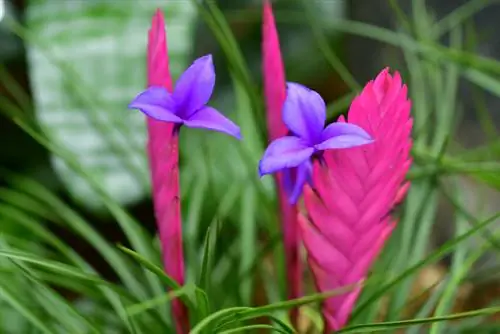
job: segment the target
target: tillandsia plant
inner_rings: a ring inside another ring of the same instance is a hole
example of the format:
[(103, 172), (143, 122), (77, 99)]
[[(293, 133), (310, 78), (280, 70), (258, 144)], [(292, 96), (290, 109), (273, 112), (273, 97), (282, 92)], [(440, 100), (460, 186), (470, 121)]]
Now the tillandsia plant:
[[(325, 151), (321, 160), (313, 162), (312, 185), (306, 186), (304, 191), (306, 213), (299, 218), (304, 245), (308, 252), (309, 262), (318, 291), (326, 291), (361, 282), (366, 276), (369, 270), (395, 226), (397, 221), (390, 215), (392, 209), (403, 199), (410, 185), (405, 178), (411, 164), (410, 151), (412, 144), (410, 137), (413, 123), (410, 113), (411, 102), (407, 99), (407, 87), (403, 85), (399, 73), (390, 76), (388, 69), (384, 69), (374, 80), (369, 82), (360, 94), (353, 101), (348, 113), (347, 123), (342, 116), (336, 126), (357, 125), (364, 128), (375, 140), (371, 145), (343, 150)], [(327, 299), (323, 306), (323, 314), (325, 321), (325, 332), (341, 329), (347, 322), (362, 287), (358, 287), (347, 293)]]
[[(354, 100), (349, 111), (347, 123), (342, 116), (339, 121), (326, 126), (326, 105), (319, 94), (297, 83), (285, 83), (278, 38), (270, 5), (266, 2), (264, 8), (263, 47), (265, 92), (269, 133), (272, 140), (259, 163), (259, 175), (284, 172), (276, 177), (281, 203), (289, 285), (289, 299), (299, 298), (301, 281), (299, 257), (299, 237), (297, 231), (299, 224), (317, 287), (322, 292), (362, 281), (395, 225), (388, 213), (404, 196), (409, 185), (403, 181), (410, 166), (410, 135), (412, 123), (409, 113), (410, 104), (398, 73), (393, 77), (385, 70)], [(240, 139), (240, 130), (234, 123), (206, 104), (210, 98), (215, 84), (215, 75), (211, 55), (199, 58), (181, 75), (173, 90), (168, 68), (167, 46), (163, 15), (157, 10), (149, 36), (148, 53), (148, 88), (130, 103), (129, 108), (138, 109), (148, 116), (149, 144), (148, 149), (153, 187), (153, 198), (161, 242), (165, 271), (180, 284), (184, 284), (184, 267), (178, 173), (178, 133), (182, 125), (219, 131)], [(327, 331), (340, 329), (346, 324), (360, 290), (358, 286), (354, 291), (325, 301), (323, 311)], [(178, 334), (190, 331), (186, 307), (175, 300), (173, 310)], [(305, 187), (306, 215), (297, 215), (295, 205)], [(296, 312), (291, 318), (296, 323)]]
[[(211, 54), (197, 60), (181, 75), (173, 89), (170, 75), (164, 17), (159, 9), (152, 20), (152, 27), (149, 33), (147, 58), (148, 76), (148, 88), (137, 96), (130, 104), (129, 108), (138, 109), (147, 115), (148, 135), (148, 152), (151, 174), (155, 215), (159, 232), (163, 262), (166, 273), (182, 285), (184, 281), (184, 267), (178, 162), (178, 134), (181, 126), (214, 130), (226, 133), (240, 139), (240, 128), (216, 110), (206, 105), (212, 94), (215, 83), (215, 74)], [(177, 300), (173, 301), (173, 311), (177, 333), (186, 333), (190, 330), (187, 309)]]
[[(499, 188), (498, 134), (492, 131), (488, 144), (474, 149), (454, 145), (451, 152), (446, 145), (455, 141), (456, 110), (463, 107), (456, 95), (462, 79), (492, 91), (500, 81), (483, 71), (500, 68), (500, 63), (461, 49), (461, 30), (454, 14), (434, 24), (426, 14), (423, 0), (414, 8), (415, 24), (397, 33), (357, 22), (333, 24), (340, 30), (399, 46), (406, 59), (412, 110), (400, 74), (385, 69), (352, 100), (350, 92), (327, 108), (334, 113), (352, 104), (346, 115), (332, 124), (325, 124), (325, 104), (318, 94), (299, 84), (286, 84), (271, 7), (266, 3), (263, 42), (264, 77), (270, 145), (260, 163), (261, 174), (273, 173), (278, 182), (283, 228), (275, 219), (270, 176), (260, 182), (257, 171), (263, 153), (259, 117), (261, 101), (246, 61), (252, 53), (243, 53), (215, 1), (178, 2), (180, 11), (189, 2), (201, 14), (225, 53), (234, 89), (221, 94), (221, 103), (233, 104), (247, 143), (243, 145), (231, 137), (240, 138), (239, 127), (206, 104), (214, 87), (215, 76), (211, 56), (202, 57), (189, 66), (175, 66), (186, 71), (174, 85), (168, 70), (175, 67), (173, 43), (186, 44), (185, 34), (176, 34), (176, 23), (187, 17), (169, 11), (169, 58), (162, 12), (154, 14), (147, 51), (148, 87), (127, 89), (114, 94), (130, 101), (139, 91), (127, 114), (148, 127), (148, 153), (153, 202), (161, 249), (157, 247), (141, 210), (130, 210), (105, 190), (107, 184), (84, 164), (79, 163), (77, 146), (71, 150), (57, 142), (33, 116), (31, 99), (4, 68), (0, 70), (6, 94), (0, 98), (0, 110), (67, 165), (93, 191), (109, 215), (90, 212), (61, 196), (61, 188), (44, 170), (45, 159), (19, 141), (26, 166), (21, 173), (4, 170), (0, 194), (0, 333), (282, 333), (425, 332), (436, 334), (449, 332), (500, 333), (495, 317), (500, 311), (494, 292), (498, 273), (482, 266), (482, 255), (497, 248), (499, 212), (490, 215), (472, 204), (485, 198), (464, 186), (463, 179)], [(71, 87), (85, 87), (85, 82), (59, 54), (13, 21), (5, 22), (55, 63)], [(320, 17), (310, 14), (314, 36), (328, 61), (354, 92), (361, 88), (321, 37)], [(109, 97), (107, 91), (91, 89), (66, 93), (99, 112)], [(306, 255), (316, 293), (310, 293), (309, 281), (299, 276), (298, 240)], [(454, 230), (454, 237), (432, 250), (432, 232), (442, 228), (441, 221)], [(288, 257), (285, 268), (272, 260), (282, 233)], [(103, 19), (99, 23), (117, 25), (129, 34), (147, 35), (134, 27)], [(141, 22), (130, 10), (114, 11), (109, 15)], [(406, 198), (400, 222), (391, 209)], [(442, 213), (441, 201), (451, 204), (450, 217), (435, 216)], [(300, 309), (301, 315), (289, 323), (286, 312)], [(123, 42), (119, 36), (104, 39), (110, 47)], [(67, 28), (57, 37), (79, 40)], [(216, 130), (231, 136), (216, 135), (188, 127)], [(413, 127), (419, 130), (413, 146), (409, 136)], [(79, 43), (83, 57), (92, 46)], [(129, 70), (118, 57), (112, 65)], [(286, 297), (277, 293), (287, 284), (290, 290)], [(298, 76), (292, 62), (287, 77)], [(92, 30), (100, 41), (101, 25)], [(289, 281), (277, 274), (288, 270)], [(181, 222), (180, 199), (186, 216)], [(488, 123), (489, 115), (483, 110), (483, 122)], [(136, 147), (123, 143), (128, 150), (136, 152)], [(106, 74), (115, 83), (122, 78)], [(448, 46), (438, 44), (444, 35)], [(24, 165), (15, 163), (9, 168), (18, 169)], [(186, 153), (181, 164), (178, 151)], [(482, 289), (481, 305), (475, 304)], [(114, 123), (118, 132), (126, 128)], [(312, 59), (296, 59), (304, 64)], [(410, 160), (410, 147), (416, 163)]]

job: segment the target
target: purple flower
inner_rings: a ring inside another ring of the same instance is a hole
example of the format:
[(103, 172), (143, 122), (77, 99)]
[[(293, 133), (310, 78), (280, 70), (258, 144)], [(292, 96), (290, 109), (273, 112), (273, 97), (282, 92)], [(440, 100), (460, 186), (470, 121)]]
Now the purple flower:
[(213, 63), (211, 55), (207, 55), (196, 60), (180, 77), (176, 83), (173, 93), (170, 93), (166, 88), (159, 86), (152, 86), (141, 93), (129, 104), (129, 108), (134, 109), (138, 109), (147, 115), (159, 121), (171, 122), (176, 124), (194, 128), (203, 128), (222, 132), (241, 139), (241, 136), (239, 127), (215, 109), (206, 105), (212, 94), (215, 83), (215, 75)]
[[(283, 109), (283, 120), (292, 134), (275, 140), (267, 148), (259, 164), (259, 172), (260, 176), (284, 170), (289, 196), (289, 200), (292, 204), (296, 202), (300, 196), (304, 184), (311, 181), (311, 159), (322, 151), (329, 149), (339, 149), (355, 147), (373, 142), (372, 138), (365, 130), (353, 124), (345, 123), (333, 123), (324, 128), (326, 119), (326, 106), (320, 95), (304, 86), (296, 83), (287, 83), (287, 96)], [(293, 186), (291, 179), (296, 180)]]

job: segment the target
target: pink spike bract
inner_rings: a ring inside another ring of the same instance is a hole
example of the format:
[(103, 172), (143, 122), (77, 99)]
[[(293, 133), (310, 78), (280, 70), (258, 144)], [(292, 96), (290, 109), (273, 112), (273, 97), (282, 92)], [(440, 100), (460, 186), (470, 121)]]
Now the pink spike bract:
[[(184, 264), (182, 238), (178, 160), (178, 132), (174, 124), (158, 121), (148, 116), (147, 120), (148, 136), (148, 152), (152, 183), (154, 208), (160, 238), (163, 262), (166, 273), (182, 285), (184, 281)], [(149, 32), (147, 57), (148, 77), (148, 86), (164, 86), (167, 90), (172, 91), (172, 83), (169, 71), (169, 65), (164, 18), (160, 10), (157, 10), (152, 21), (152, 26)], [(173, 313), (175, 320), (177, 333), (188, 333), (189, 325), (187, 309), (177, 300), (173, 300)]]
[[(263, 11), (263, 42), (262, 46), (263, 52), (263, 72), (264, 90), (267, 113), (267, 124), (270, 141), (287, 135), (288, 130), (282, 119), (282, 110), (286, 95), (286, 87), (284, 69), (281, 54), (278, 35), (275, 24), (272, 8), (269, 2), (265, 0)], [(275, 180), (277, 185), (283, 233), (286, 262), (286, 266), (288, 287), (288, 298), (292, 299), (300, 297), (301, 293), (302, 269), (299, 253), (300, 249), (297, 215), (296, 206), (289, 203), (287, 194), (284, 187), (282, 173), (277, 173)], [(297, 315), (296, 309), (292, 314), (292, 321), (295, 322)]]
[[(362, 127), (375, 139), (374, 143), (357, 148), (343, 150), (325, 151), (323, 163), (317, 161), (314, 165), (313, 178), (314, 190), (307, 186), (304, 195), (307, 216), (300, 215), (299, 222), (304, 244), (308, 252), (308, 261), (312, 271), (319, 291), (327, 291), (360, 282), (365, 278), (372, 264), (380, 252), (396, 223), (390, 216), (390, 211), (404, 196), (409, 186), (405, 179), (411, 163), (410, 157), (412, 120), (410, 116), (411, 103), (407, 98), (407, 87), (402, 84), (399, 73), (390, 76), (388, 69), (384, 69), (375, 80), (368, 83), (360, 94), (353, 101), (348, 114), (348, 122)], [(338, 330), (346, 324), (351, 313), (361, 288), (357, 288), (347, 293), (327, 299), (323, 305), (323, 313), (325, 320), (325, 331)], [(345, 121), (342, 117), (339, 121)]]

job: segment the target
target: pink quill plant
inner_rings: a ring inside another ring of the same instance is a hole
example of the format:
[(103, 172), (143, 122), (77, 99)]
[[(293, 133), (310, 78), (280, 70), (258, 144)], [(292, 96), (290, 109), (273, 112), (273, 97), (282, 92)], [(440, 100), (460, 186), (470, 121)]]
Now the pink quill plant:
[[(163, 262), (166, 273), (172, 277), (180, 285), (184, 284), (184, 262), (182, 236), (181, 210), (179, 197), (180, 193), (178, 163), (178, 131), (173, 123), (162, 122), (147, 116), (148, 142), (147, 146), (152, 182), (153, 200), (162, 251)], [(172, 92), (172, 81), (170, 75), (164, 18), (161, 11), (157, 10), (152, 21), (152, 26), (148, 33), (147, 62), (148, 86), (161, 86)], [(172, 311), (175, 319), (176, 333), (187, 333), (189, 329), (189, 319), (187, 308), (178, 300), (173, 300), (172, 305)]]
[[(410, 149), (412, 145), (411, 134), (413, 121), (410, 115), (411, 103), (407, 97), (407, 89), (397, 72), (392, 76), (386, 67), (374, 80), (369, 82), (360, 94), (353, 101), (348, 113), (347, 124), (354, 124), (363, 128), (374, 138), (374, 142), (370, 145), (342, 150), (325, 151), (321, 159), (313, 162), (312, 185), (304, 187), (304, 199), (307, 214), (299, 216), (301, 234), (308, 253), (308, 260), (318, 290), (324, 292), (362, 282), (396, 225), (396, 220), (390, 216), (391, 211), (404, 197), (410, 184), (404, 179), (411, 165)], [(323, 314), (325, 321), (325, 333), (341, 329), (347, 322), (362, 288), (359, 286), (344, 294), (327, 299), (323, 304)], [(346, 122), (342, 116), (338, 122)]]
[[(263, 59), (263, 78), (268, 132), (270, 140), (274, 140), (287, 135), (288, 130), (282, 119), (282, 110), (286, 95), (286, 87), (284, 70), (277, 31), (271, 5), (269, 1), (265, 1), (263, 9), (263, 41), (262, 45)], [(300, 297), (302, 288), (302, 265), (300, 259), (300, 245), (296, 205), (289, 202), (287, 193), (285, 189), (283, 174), (280, 172), (275, 175), (275, 182), (277, 186), (278, 196), (284, 243), (288, 287), (287, 298), (292, 299)], [(292, 322), (295, 323), (297, 319), (297, 310), (293, 309), (291, 315)]]
[[(236, 125), (213, 108), (206, 105), (212, 94), (215, 83), (215, 74), (211, 56), (207, 55), (196, 60), (181, 76), (173, 89), (170, 74), (164, 17), (161, 11), (157, 10), (153, 18), (148, 38), (147, 57), (148, 89), (136, 96), (128, 107), (132, 109), (138, 109), (147, 115), (148, 142), (147, 147), (151, 174), (154, 210), (159, 232), (164, 270), (180, 285), (184, 284), (184, 261), (183, 252), (178, 159), (178, 136), (181, 125), (194, 128), (203, 128), (223, 132), (240, 139), (240, 130)], [(179, 300), (173, 300), (172, 309), (177, 333), (189, 333), (188, 310)]]
[[(264, 84), (267, 110), (268, 128), (272, 141), (266, 150), (259, 164), (259, 171), (260, 175), (275, 173), (281, 209), (286, 261), (287, 278), (289, 286), (288, 297), (292, 299), (299, 297), (301, 292), (302, 268), (299, 255), (300, 240), (296, 202), (300, 198), (304, 185), (311, 182), (312, 162), (316, 159), (320, 159), (325, 150), (341, 149), (370, 144), (373, 140), (369, 134), (356, 124), (334, 123), (325, 127), (326, 117), (326, 106), (319, 94), (302, 85), (295, 83), (285, 83), (283, 66), (280, 51), (278, 38), (270, 4), (266, 0), (264, 4), (263, 47), (264, 77)], [(293, 323), (297, 324), (297, 309), (291, 313)]]
[[(279, 43), (271, 7), (266, 0), (264, 7), (263, 45), (264, 81), (269, 133), (272, 140), (265, 152), (259, 164), (259, 174), (262, 176), (266, 174), (276, 173), (276, 179), (281, 208), (286, 261), (287, 278), (289, 285), (288, 297), (292, 299), (299, 297), (301, 292), (302, 268), (299, 255), (300, 240), (296, 202), (300, 198), (304, 185), (311, 182), (312, 163), (315, 159), (320, 158), (325, 150), (340, 149), (369, 144), (373, 141), (370, 135), (357, 125), (344, 123), (334, 123), (325, 127), (326, 117), (326, 107), (325, 103), (319, 94), (298, 83), (285, 83), (283, 66), (280, 53)], [(298, 314), (296, 310), (292, 313), (292, 322), (296, 324)]]

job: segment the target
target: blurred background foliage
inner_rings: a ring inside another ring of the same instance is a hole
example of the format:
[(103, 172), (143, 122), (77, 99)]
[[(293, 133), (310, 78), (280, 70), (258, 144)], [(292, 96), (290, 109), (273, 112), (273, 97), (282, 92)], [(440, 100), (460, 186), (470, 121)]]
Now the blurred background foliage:
[[(0, 191), (0, 323), (1, 333), (164, 332), (170, 322), (165, 312), (169, 298), (161, 295), (163, 278), (137, 265), (138, 255), (131, 257), (116, 247), (117, 243), (136, 250), (149, 265), (159, 263), (144, 147), (146, 135), (142, 115), (125, 107), (145, 85), (145, 45), (153, 9), (159, 6), (166, 15), (173, 78), (198, 56), (213, 53), (217, 75), (216, 95), (212, 103), (240, 125), (245, 141), (238, 143), (222, 135), (193, 130), (181, 132), (181, 182), (188, 283), (197, 285), (203, 292), (188, 285), (178, 293), (196, 304), (190, 308), (196, 320), (224, 307), (265, 305), (283, 300), (285, 283), (274, 188), (270, 178), (258, 179), (256, 166), (266, 144), (260, 59), (261, 1), (117, 0), (0, 0), (3, 15), (0, 25), (1, 186)], [(327, 102), (330, 121), (346, 111), (353, 96), (386, 65), (401, 72), (409, 87), (415, 119), (413, 185), (405, 204), (396, 210), (401, 221), (362, 295), (352, 319), (352, 326), (362, 326), (377, 321), (393, 321), (384, 331), (390, 332), (409, 318), (442, 317), (455, 312), (475, 312), (472, 320), (415, 323), (408, 333), (500, 333), (491, 320), (500, 295), (499, 220), (495, 215), (500, 210), (500, 143), (498, 138), (500, 89), (500, 38), (494, 33), (499, 29), (500, 1), (490, 0), (279, 0), (273, 2), (288, 80), (300, 82), (318, 91)], [(300, 332), (318, 332), (322, 326), (315, 307), (303, 306)], [(278, 308), (258, 314), (284, 319), (285, 312)]]

